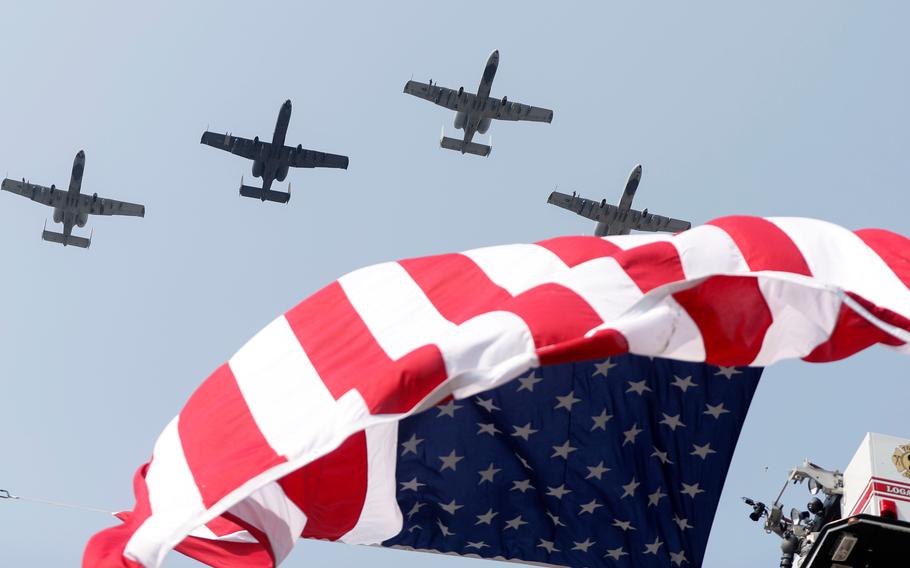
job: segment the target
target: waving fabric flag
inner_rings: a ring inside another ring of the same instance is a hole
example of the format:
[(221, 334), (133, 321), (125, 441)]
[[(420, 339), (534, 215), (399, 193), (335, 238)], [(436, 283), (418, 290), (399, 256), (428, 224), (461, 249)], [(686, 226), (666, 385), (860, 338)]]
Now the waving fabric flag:
[[(478, 554), (570, 565), (596, 565), (577, 555), (586, 549), (648, 566), (652, 556), (680, 564), (699, 560), (732, 448), (758, 375), (732, 366), (764, 366), (794, 356), (817, 362), (840, 359), (879, 342), (904, 351), (910, 336), (910, 240), (882, 230), (851, 231), (808, 219), (730, 217), (673, 236), (563, 237), (531, 245), (512, 245), (376, 265), (345, 275), (271, 323), (201, 385), (157, 440), (152, 459), (135, 477), (136, 506), (121, 526), (101, 532), (90, 541), (83, 560), (86, 566), (157, 566), (172, 547), (220, 566), (280, 563), (299, 536), (416, 547), (465, 553), (469, 543)], [(437, 476), (474, 473), (490, 510), (474, 515), (476, 528), (497, 521), (500, 539), (469, 537), (461, 498), (431, 488), (462, 487), (415, 471), (434, 467)], [(615, 360), (625, 370), (600, 378), (587, 361), (626, 353), (703, 363), (684, 369), (669, 361)], [(522, 403), (515, 379), (537, 367), (546, 380), (537, 386), (543, 398)], [(491, 420), (470, 425), (454, 420), (469, 402), (491, 414)], [(453, 414), (450, 428), (428, 426), (435, 440), (428, 444), (419, 424), (442, 411)], [(503, 449), (468, 441), (483, 426)], [(543, 498), (544, 504), (525, 503), (524, 480)], [(520, 480), (512, 455), (524, 458), (529, 477)], [(719, 391), (716, 373), (731, 377), (732, 391)], [(588, 466), (607, 480), (601, 486), (590, 482)], [(564, 459), (561, 485), (552, 467)], [(489, 451), (489, 464), (471, 472)], [(691, 376), (689, 389), (673, 383)], [(504, 490), (505, 478), (522, 486)], [(604, 518), (624, 525), (603, 528)], [(395, 479), (416, 467), (412, 479)]]

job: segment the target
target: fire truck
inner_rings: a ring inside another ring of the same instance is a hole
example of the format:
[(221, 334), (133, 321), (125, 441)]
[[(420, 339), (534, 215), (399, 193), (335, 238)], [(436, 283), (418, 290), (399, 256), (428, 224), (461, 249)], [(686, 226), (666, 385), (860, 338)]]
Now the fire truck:
[[(745, 503), (753, 508), (749, 518), (757, 522), (764, 520), (763, 529), (781, 538), (781, 568), (885, 568), (910, 566), (910, 440), (876, 433), (868, 433), (844, 472), (827, 470), (807, 460), (791, 471), (776, 500), (769, 506), (749, 498), (744, 498)], [(804, 482), (807, 486), (810, 497), (805, 508), (793, 507), (786, 516), (781, 499), (787, 487)]]

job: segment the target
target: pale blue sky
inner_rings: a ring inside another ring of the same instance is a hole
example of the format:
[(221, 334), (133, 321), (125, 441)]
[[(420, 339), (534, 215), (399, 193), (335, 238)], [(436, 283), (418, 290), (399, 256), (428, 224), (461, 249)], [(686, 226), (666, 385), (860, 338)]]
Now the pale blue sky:
[[(378, 261), (591, 231), (594, 225), (544, 204), (554, 186), (614, 202), (632, 165), (645, 165), (636, 205), (698, 222), (732, 213), (815, 216), (855, 228), (874, 226), (907, 233), (910, 127), (906, 3), (791, 2), (581, 3), (283, 2), (37, 3), (1, 4), (0, 173), (64, 186), (76, 151), (86, 150), (84, 191), (147, 204), (146, 219), (90, 219), (95, 239), (89, 251), (54, 246), (39, 239), (50, 210), (8, 194), (0, 195), (0, 256), (4, 268), (0, 294), (0, 486), (18, 493), (115, 509), (132, 506), (131, 474), (148, 457), (156, 436), (200, 381), (270, 319), (348, 270)], [(788, 469), (808, 456), (827, 467), (844, 467), (867, 429), (906, 437), (906, 360), (882, 348), (824, 367), (791, 361), (768, 369), (754, 401), (721, 502), (704, 566), (776, 566), (778, 545), (748, 520), (740, 495), (773, 499)], [(294, 197), (286, 208), (237, 197), (240, 175), (249, 176), (250, 163), (198, 144), (204, 127), (270, 137), (280, 103), (289, 97), (294, 103), (288, 142), (351, 156), (349, 171), (292, 171)], [(409, 77), (474, 90), (487, 55), (497, 47), (502, 57), (492, 94), (556, 110), (553, 124), (493, 124), (494, 150), (487, 160), (439, 149), (440, 125), (452, 135), (452, 113), (401, 93)], [(0, 565), (73, 566), (90, 534), (112, 523), (102, 515), (0, 500)], [(480, 566), (482, 561), (319, 543), (301, 543), (287, 566)], [(175, 553), (166, 566), (194, 565)]]

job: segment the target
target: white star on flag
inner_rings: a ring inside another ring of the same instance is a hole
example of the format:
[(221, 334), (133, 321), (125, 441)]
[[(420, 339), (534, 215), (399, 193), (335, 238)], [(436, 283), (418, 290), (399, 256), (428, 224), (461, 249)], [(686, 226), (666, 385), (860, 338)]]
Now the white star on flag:
[(705, 491), (699, 488), (699, 482), (691, 485), (683, 482), (682, 487), (681, 493), (689, 496), (693, 498), (700, 493), (704, 493)]
[(611, 358), (607, 358), (604, 362), (595, 364), (595, 371), (592, 376), (602, 375), (604, 378), (608, 377), (609, 370), (617, 365), (612, 363)]
[(681, 551), (675, 553), (673, 552), (670, 553), (672, 563), (678, 566), (682, 565), (682, 563), (688, 561), (685, 555), (685, 552), (681, 550)]
[(685, 425), (680, 419), (680, 415), (670, 416), (662, 412), (663, 418), (659, 423), (664, 424), (671, 428), (671, 430), (675, 431), (677, 427), (685, 427)]
[(629, 387), (626, 391), (626, 393), (630, 392), (634, 392), (639, 395), (641, 395), (647, 391), (652, 391), (651, 387), (647, 387), (646, 380), (642, 380), (636, 382), (628, 381)]
[(586, 513), (593, 514), (596, 509), (604, 505), (597, 503), (596, 499), (592, 499), (592, 501), (586, 504), (581, 505), (579, 515)]
[(478, 485), (483, 483), (484, 481), (488, 481), (492, 483), (494, 478), (495, 474), (501, 471), (501, 469), (495, 468), (492, 462), (486, 470), (482, 470), (478, 472), (482, 479), (478, 483)]
[(601, 429), (606, 431), (606, 423), (613, 417), (607, 413), (605, 408), (600, 415), (591, 417), (594, 422), (594, 424), (591, 429), (592, 432), (597, 429)]
[(522, 516), (518, 514), (518, 516), (511, 520), (506, 522), (505, 525), (506, 528), (502, 530), (505, 530), (511, 528), (517, 530), (523, 525), (528, 524), (528, 523), (522, 520)]
[(475, 400), (478, 405), (484, 408), (491, 413), (495, 410), (502, 410), (496, 406), (492, 398), (488, 399), (484, 399), (480, 397), (476, 397)]
[(454, 418), (455, 411), (462, 408), (461, 406), (455, 404), (455, 400), (451, 400), (446, 404), (437, 406), (438, 412), (437, 417), (448, 416)]
[(561, 446), (553, 446), (554, 453), (550, 458), (556, 457), (560, 457), (564, 459), (568, 459), (569, 454), (577, 450), (577, 448), (571, 446), (568, 440)]
[(571, 490), (565, 488), (565, 483), (557, 487), (549, 487), (546, 495), (555, 497), (560, 500), (565, 495), (572, 492)]
[(445, 471), (447, 468), (456, 471), (456, 467), (458, 462), (465, 458), (462, 456), (457, 456), (454, 448), (448, 456), (442, 456), (437, 459), (442, 460), (442, 465), (439, 472)]
[(622, 557), (629, 554), (624, 551), (623, 547), (612, 549), (608, 549), (607, 553), (606, 553), (605, 557), (608, 556), (612, 558), (613, 560), (618, 561)]
[(543, 380), (534, 374), (532, 374), (527, 377), (519, 378), (518, 381), (520, 385), (517, 390), (519, 391), (526, 390), (529, 392), (533, 392), (535, 384), (540, 382)]
[(401, 444), (404, 449), (401, 455), (403, 456), (409, 453), (417, 454), (417, 445), (425, 440), (417, 438), (416, 434), (412, 434), (411, 438)]
[(419, 487), (426, 485), (419, 482), (415, 476), (411, 481), (407, 482), (399, 482), (402, 486), (400, 490), (402, 491), (409, 490), (417, 491)]
[(560, 402), (553, 408), (555, 409), (564, 408), (571, 412), (573, 405), (581, 401), (582, 400), (574, 397), (574, 391), (570, 391), (567, 395), (561, 396), (557, 396), (556, 399)]
[(625, 438), (622, 445), (624, 446), (629, 443), (634, 443), (636, 436), (644, 431), (638, 428), (636, 423), (628, 430), (623, 433)]
[(624, 531), (637, 530), (632, 526), (630, 521), (621, 521), (617, 519), (614, 519), (613, 526), (617, 527)]
[(712, 454), (717, 452), (710, 448), (710, 443), (703, 445), (702, 447), (697, 444), (693, 444), (693, 450), (690, 455), (698, 455), (702, 460), (706, 459), (707, 455)]
[(713, 406), (709, 404), (706, 404), (706, 409), (703, 413), (711, 416), (716, 419), (720, 417), (720, 415), (731, 412), (724, 408), (724, 403), (720, 403), (719, 405)]
[(674, 380), (671, 384), (681, 389), (684, 394), (688, 388), (694, 387), (698, 386), (691, 380), (691, 376), (689, 376), (682, 378), (674, 376)]
[(657, 555), (659, 549), (663, 542), (656, 537), (654, 543), (650, 544), (646, 544), (646, 547), (642, 554), (652, 554)]
[(727, 379), (731, 379), (734, 375), (742, 373), (734, 367), (728, 367), (720, 366), (714, 376), (722, 376)]
[(540, 539), (540, 543), (536, 546), (539, 548), (544, 548), (550, 554), (561, 551), (555, 547), (555, 543), (551, 541), (548, 541), (544, 539)]
[(591, 541), (590, 538), (586, 538), (583, 542), (573, 542), (574, 546), (573, 546), (572, 550), (579, 550), (583, 552), (587, 553), (588, 549), (594, 544), (594, 541)]
[(487, 513), (480, 515), (476, 515), (477, 519), (478, 519), (474, 526), (482, 524), (490, 525), (494, 517), (498, 515), (498, 512), (494, 512), (492, 508), (490, 508)]
[(450, 503), (446, 504), (440, 504), (440, 508), (453, 515), (458, 509), (463, 508), (463, 505), (458, 505), (454, 498)]
[(623, 490), (624, 490), (623, 494), (620, 498), (630, 497), (634, 496), (634, 491), (641, 485), (637, 481), (635, 477), (627, 484), (622, 486)]
[(655, 507), (659, 504), (659, 500), (667, 496), (666, 494), (662, 492), (662, 490), (659, 486), (654, 492), (648, 496), (649, 502), (648, 507), (655, 506)]
[(538, 432), (538, 430), (531, 428), (530, 422), (522, 427), (513, 426), (515, 431), (510, 435), (520, 437), (525, 440), (528, 441), (531, 434)]
[(668, 452), (658, 450), (656, 447), (653, 447), (653, 451), (650, 457), (656, 457), (665, 465), (672, 465), (674, 462), (670, 460), (668, 456)]
[(603, 473), (610, 471), (610, 468), (604, 467), (604, 462), (602, 461), (596, 466), (586, 466), (589, 472), (585, 479), (588, 479), (594, 477), (600, 480)]

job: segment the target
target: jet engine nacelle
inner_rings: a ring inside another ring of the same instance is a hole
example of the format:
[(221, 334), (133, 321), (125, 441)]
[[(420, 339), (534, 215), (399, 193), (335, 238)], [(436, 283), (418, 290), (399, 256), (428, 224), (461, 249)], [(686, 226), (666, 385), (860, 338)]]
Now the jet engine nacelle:
[(507, 96), (503, 96), (502, 101), (501, 99), (501, 104), (504, 106), (508, 103)]
[(276, 180), (280, 182), (284, 180), (288, 174), (289, 166), (284, 164), (283, 166), (279, 167), (277, 171), (275, 176)]
[(259, 160), (254, 160), (252, 168), (252, 175), (255, 177), (261, 177), (264, 169), (264, 162)]
[(477, 132), (481, 134), (486, 133), (491, 123), (491, 118), (485, 118), (480, 121), (478, 125)]
[(465, 125), (466, 119), (466, 114), (463, 112), (456, 112), (454, 120), (454, 127), (457, 129), (463, 129)]
[(82, 214), (78, 214), (76, 217), (76, 223), (79, 228), (84, 227), (87, 221), (88, 214), (83, 213)]
[(54, 222), (59, 223), (63, 221), (63, 210), (60, 208), (56, 208), (54, 209), (53, 218)]

